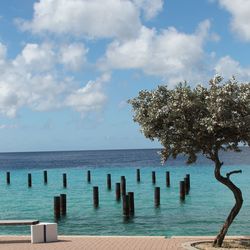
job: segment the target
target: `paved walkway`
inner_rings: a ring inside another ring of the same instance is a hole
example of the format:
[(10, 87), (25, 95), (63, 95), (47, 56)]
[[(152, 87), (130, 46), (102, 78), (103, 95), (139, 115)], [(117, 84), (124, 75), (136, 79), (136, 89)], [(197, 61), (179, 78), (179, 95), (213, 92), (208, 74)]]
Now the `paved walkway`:
[(0, 236), (0, 249), (3, 250), (57, 250), (164, 250), (183, 250), (182, 244), (186, 242), (190, 242), (200, 240), (209, 239), (213, 239), (213, 237), (175, 237), (171, 238), (157, 237), (129, 237), (121, 236), (123, 237), (89, 236), (60, 236), (58, 242), (41, 244), (30, 244), (30, 237), (26, 236)]
[(30, 244), (30, 237), (26, 236), (0, 236), (0, 250), (41, 250), (39, 249), (47, 250), (100, 250), (164, 250), (168, 249), (173, 250), (180, 250), (184, 249), (180, 246), (185, 242), (190, 241), (190, 239), (180, 238), (176, 239), (160, 237), (98, 237), (78, 236), (74, 237), (70, 236), (60, 236), (58, 242), (42, 244)]

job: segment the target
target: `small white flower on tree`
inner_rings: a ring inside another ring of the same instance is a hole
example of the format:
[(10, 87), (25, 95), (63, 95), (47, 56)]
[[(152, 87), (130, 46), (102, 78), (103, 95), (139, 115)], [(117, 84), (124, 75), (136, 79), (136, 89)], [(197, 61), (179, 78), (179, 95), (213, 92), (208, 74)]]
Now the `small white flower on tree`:
[(231, 174), (241, 173), (241, 170), (232, 171), (222, 177), (221, 168), (223, 164), (219, 158), (219, 150), (226, 150), (240, 151), (239, 146), (239, 142), (249, 147), (250, 141), (250, 83), (238, 83), (235, 78), (223, 83), (222, 77), (217, 76), (210, 80), (208, 88), (199, 85), (193, 89), (185, 83), (181, 84), (170, 90), (167, 86), (158, 86), (157, 90), (149, 91), (140, 91), (138, 97), (127, 101), (132, 105), (134, 112), (134, 121), (138, 122), (145, 137), (152, 140), (156, 139), (162, 144), (163, 148), (161, 154), (163, 162), (167, 160), (171, 155), (174, 159), (179, 154), (184, 154), (188, 156), (187, 163), (194, 163), (197, 158), (197, 154), (201, 153), (213, 161), (215, 165), (214, 174), (216, 179), (230, 189), (233, 193), (236, 202), (219, 233), (214, 241), (214, 246), (220, 247), (222, 244), (229, 227), (239, 212), (241, 208), (243, 201), (241, 190), (234, 184), (230, 178)]

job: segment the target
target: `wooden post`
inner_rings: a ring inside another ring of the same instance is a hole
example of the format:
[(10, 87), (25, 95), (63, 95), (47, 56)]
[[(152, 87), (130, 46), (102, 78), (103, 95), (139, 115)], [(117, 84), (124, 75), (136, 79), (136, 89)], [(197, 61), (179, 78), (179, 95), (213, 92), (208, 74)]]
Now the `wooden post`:
[(10, 172), (7, 172), (6, 175), (6, 182), (9, 186), (10, 182)]
[(183, 202), (185, 199), (185, 185), (184, 181), (180, 181), (180, 198)]
[(94, 186), (93, 189), (93, 204), (95, 208), (98, 208), (99, 204), (99, 193), (98, 186)]
[(152, 183), (155, 184), (156, 182), (156, 176), (155, 171), (152, 171)]
[(121, 187), (120, 183), (116, 183), (116, 200), (119, 201), (120, 201), (121, 197)]
[(91, 183), (91, 173), (89, 169), (87, 172), (87, 182), (90, 183)]
[(28, 173), (28, 187), (32, 187), (32, 178), (31, 173)]
[(137, 169), (137, 173), (136, 171), (137, 175), (137, 182), (140, 182), (140, 169)]
[(133, 216), (134, 214), (134, 192), (128, 192), (129, 204), (129, 214)]
[(54, 199), (54, 216), (56, 220), (60, 218), (60, 196), (55, 196)]
[(67, 206), (66, 195), (67, 194), (60, 194), (60, 207), (61, 213), (62, 215), (66, 215)]
[(107, 186), (108, 190), (111, 190), (111, 174), (107, 174)]
[(67, 177), (66, 173), (63, 173), (63, 187), (66, 188), (67, 188)]
[(44, 184), (47, 184), (48, 183), (47, 172), (45, 169), (43, 173), (44, 175)]
[(160, 204), (160, 187), (155, 187), (155, 191), (154, 195), (155, 201), (155, 205), (157, 208)]
[(186, 174), (186, 176), (188, 184), (188, 193), (190, 190), (190, 174)]
[(166, 173), (166, 186), (169, 187), (170, 187), (170, 173), (168, 170)]
[(121, 194), (122, 196), (126, 195), (126, 181), (125, 176), (121, 176)]
[(129, 217), (129, 196), (125, 194), (125, 195), (122, 196), (123, 202), (123, 214), (125, 217)]
[(189, 193), (188, 179), (187, 177), (184, 178), (185, 190), (185, 195), (188, 195)]

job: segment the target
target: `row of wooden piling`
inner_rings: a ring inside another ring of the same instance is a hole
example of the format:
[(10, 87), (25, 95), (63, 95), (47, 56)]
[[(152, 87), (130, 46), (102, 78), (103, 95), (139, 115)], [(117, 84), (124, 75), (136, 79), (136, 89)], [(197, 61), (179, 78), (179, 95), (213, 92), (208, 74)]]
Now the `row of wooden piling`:
[[(115, 196), (117, 201), (120, 201), (122, 197), (123, 215), (127, 218), (134, 216), (135, 211), (134, 200), (134, 192), (126, 192), (126, 180), (125, 176), (121, 176), (121, 182), (115, 184)], [(54, 197), (54, 209), (55, 219), (59, 219), (61, 215), (66, 215), (66, 194), (62, 194), (59, 196)], [(180, 181), (180, 198), (183, 202), (185, 200), (185, 196), (189, 194), (190, 186), (190, 176), (191, 175), (187, 174), (183, 181)], [(94, 208), (99, 208), (99, 190), (98, 186), (93, 186), (93, 204)], [(154, 192), (154, 201), (155, 207), (160, 207), (160, 187), (155, 187)], [(111, 187), (111, 174), (107, 174), (107, 187), (110, 191)], [(167, 184), (170, 186), (170, 173), (166, 171)], [(66, 175), (63, 173), (63, 182), (66, 188), (67, 184)], [(91, 182), (91, 176), (88, 170), (87, 179)], [(152, 175), (152, 181), (155, 180), (155, 174), (153, 170)], [(141, 177), (139, 176), (137, 170), (137, 177)]]
[[(54, 215), (55, 219), (60, 219), (61, 217), (66, 215), (67, 207), (66, 194), (60, 194), (60, 196), (55, 196), (54, 199)], [(128, 192), (127, 194), (123, 195), (123, 212), (124, 216), (128, 217), (134, 215), (134, 193), (132, 192)], [(96, 208), (100, 207), (99, 206), (99, 191), (98, 186), (94, 186), (93, 189), (93, 206)]]
[[(187, 174), (183, 181), (180, 182), (180, 198), (181, 200), (185, 200), (185, 195), (189, 195), (190, 185), (190, 176), (191, 175)], [(126, 194), (126, 181), (125, 176), (121, 176), (121, 183), (116, 183), (116, 200), (120, 200), (122, 194), (122, 196)], [(107, 189), (111, 191), (111, 174), (107, 174)], [(170, 173), (168, 170), (166, 173), (166, 186), (170, 188)], [(67, 189), (67, 177), (66, 173), (63, 173), (63, 187)], [(32, 178), (31, 173), (28, 173), (28, 187), (32, 187)], [(44, 175), (44, 184), (48, 184), (48, 177), (46, 169), (43, 173)], [(140, 176), (140, 169), (137, 169), (136, 174), (137, 183), (138, 181), (139, 183), (141, 179)], [(155, 184), (156, 182), (156, 176), (155, 171), (152, 171), (152, 183)], [(87, 180), (89, 184), (91, 181), (91, 173), (89, 169), (87, 172)], [(10, 172), (6, 172), (6, 180), (7, 184), (10, 184)], [(156, 187), (155, 192), (156, 196), (160, 196), (160, 192), (159, 187)], [(156, 198), (155, 200), (160, 200)], [(155, 203), (158, 204), (158, 202)]]
[[(108, 190), (111, 190), (111, 174), (107, 174), (107, 186)], [(166, 186), (169, 187), (170, 187), (170, 173), (168, 170), (166, 173)], [(63, 187), (66, 188), (67, 188), (67, 174), (65, 173), (63, 173)], [(46, 169), (44, 172), (43, 170), (44, 184), (46, 184), (48, 183), (48, 174)], [(140, 169), (137, 169), (136, 174), (136, 178), (137, 182), (141, 182)], [(28, 187), (32, 187), (32, 177), (31, 173), (28, 173)], [(152, 183), (155, 184), (156, 184), (156, 175), (155, 171), (152, 171)], [(10, 182), (10, 172), (6, 172), (6, 182), (9, 186)], [(89, 169), (87, 172), (87, 182), (90, 183), (91, 183), (91, 173)], [(124, 185), (122, 181), (121, 180), (121, 185)]]
[[(134, 215), (134, 192), (126, 192), (126, 180), (125, 176), (121, 176), (121, 182), (115, 184), (116, 201), (120, 201), (122, 197), (123, 207), (123, 213), (125, 217), (129, 217)], [(54, 210), (55, 218), (60, 218), (60, 215), (66, 215), (66, 194), (62, 194), (59, 196), (54, 196)], [(185, 196), (189, 194), (190, 188), (190, 176), (191, 175), (187, 174), (183, 181), (180, 181), (180, 198), (183, 202), (185, 200)], [(95, 208), (99, 208), (99, 191), (98, 186), (93, 186), (93, 204)], [(160, 206), (160, 187), (155, 187), (154, 194), (154, 202), (156, 207)], [(107, 189), (111, 191), (111, 174), (107, 174)], [(166, 186), (170, 188), (170, 173), (168, 170), (166, 173)], [(63, 173), (63, 187), (67, 189), (67, 177), (66, 173)], [(136, 169), (136, 178), (137, 182), (141, 182), (140, 169)], [(28, 173), (28, 187), (32, 187), (32, 177), (31, 173)], [(48, 182), (48, 175), (46, 169), (43, 173), (44, 177), (44, 183), (47, 184)], [(156, 176), (155, 171), (152, 171), (152, 184), (156, 184)], [(87, 180), (89, 184), (91, 181), (91, 173), (89, 169), (87, 172)], [(6, 172), (6, 180), (7, 184), (10, 184), (10, 172)]]
[[(115, 186), (116, 200), (119, 201), (126, 195), (130, 195), (128, 194), (132, 192), (130, 192), (126, 193), (126, 180), (125, 176), (121, 176), (121, 181), (120, 183), (116, 183)], [(180, 198), (181, 200), (185, 200), (185, 196), (189, 194), (190, 188), (190, 176), (191, 175), (187, 174), (183, 181), (180, 181)], [(94, 187), (93, 188), (93, 195), (94, 205), (96, 208), (99, 204), (99, 200), (98, 187), (96, 186)], [(160, 187), (155, 187), (154, 194), (155, 205), (156, 207), (160, 205)], [(111, 189), (111, 177), (108, 173), (107, 184), (108, 189)], [(170, 180), (170, 175), (168, 171), (167, 174), (167, 179)], [(170, 181), (168, 181), (168, 184), (170, 184)], [(94, 201), (98, 201), (98, 204)]]
[[(134, 203), (134, 192), (130, 192), (126, 193), (126, 180), (125, 176), (121, 176), (121, 181), (120, 183), (116, 183), (116, 200), (118, 201), (122, 200), (121, 199), (122, 196), (123, 208), (123, 214), (125, 217), (129, 217), (134, 215), (135, 208)], [(96, 208), (100, 207), (99, 206), (99, 191), (98, 186), (94, 186), (93, 189), (93, 206)], [(109, 173), (107, 176), (107, 185), (108, 189), (111, 189), (111, 176)]]
[[(10, 173), (10, 172), (6, 172), (6, 182), (9, 186), (11, 182)], [(28, 187), (32, 187), (32, 177), (31, 173), (28, 173)], [(43, 172), (44, 176), (44, 184), (47, 184), (48, 182), (48, 178), (47, 171), (45, 171)], [(65, 176), (63, 176), (66, 181), (66, 173)]]

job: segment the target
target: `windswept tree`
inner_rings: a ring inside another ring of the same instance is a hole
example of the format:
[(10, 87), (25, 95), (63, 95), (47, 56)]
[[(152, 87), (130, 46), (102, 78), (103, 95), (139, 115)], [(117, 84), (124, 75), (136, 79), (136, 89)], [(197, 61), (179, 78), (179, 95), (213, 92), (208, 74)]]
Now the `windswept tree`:
[(214, 162), (214, 175), (217, 180), (231, 190), (235, 199), (235, 203), (220, 231), (216, 237), (213, 245), (220, 248), (230, 226), (242, 207), (243, 199), (241, 190), (234, 184), (230, 178), (232, 174), (241, 173), (241, 170), (230, 171), (223, 177), (221, 170), (223, 163), (220, 159), (219, 154), (220, 150), (229, 151), (231, 150), (236, 152), (240, 151), (239, 144), (249, 146), (250, 140), (250, 83), (238, 83), (235, 78), (223, 83), (223, 78), (217, 75), (214, 79), (210, 80), (208, 88), (199, 85), (193, 89), (185, 83), (177, 85), (174, 89), (170, 89), (166, 86), (159, 86), (156, 90), (150, 91), (140, 91), (138, 97), (129, 100), (134, 112), (134, 121), (139, 123), (141, 130), (145, 137), (152, 140), (156, 139), (162, 144), (163, 148), (161, 154), (164, 163), (170, 156), (175, 159), (179, 154), (183, 154), (187, 156), (187, 163), (190, 164), (195, 162), (197, 158), (197, 154), (201, 153)]

